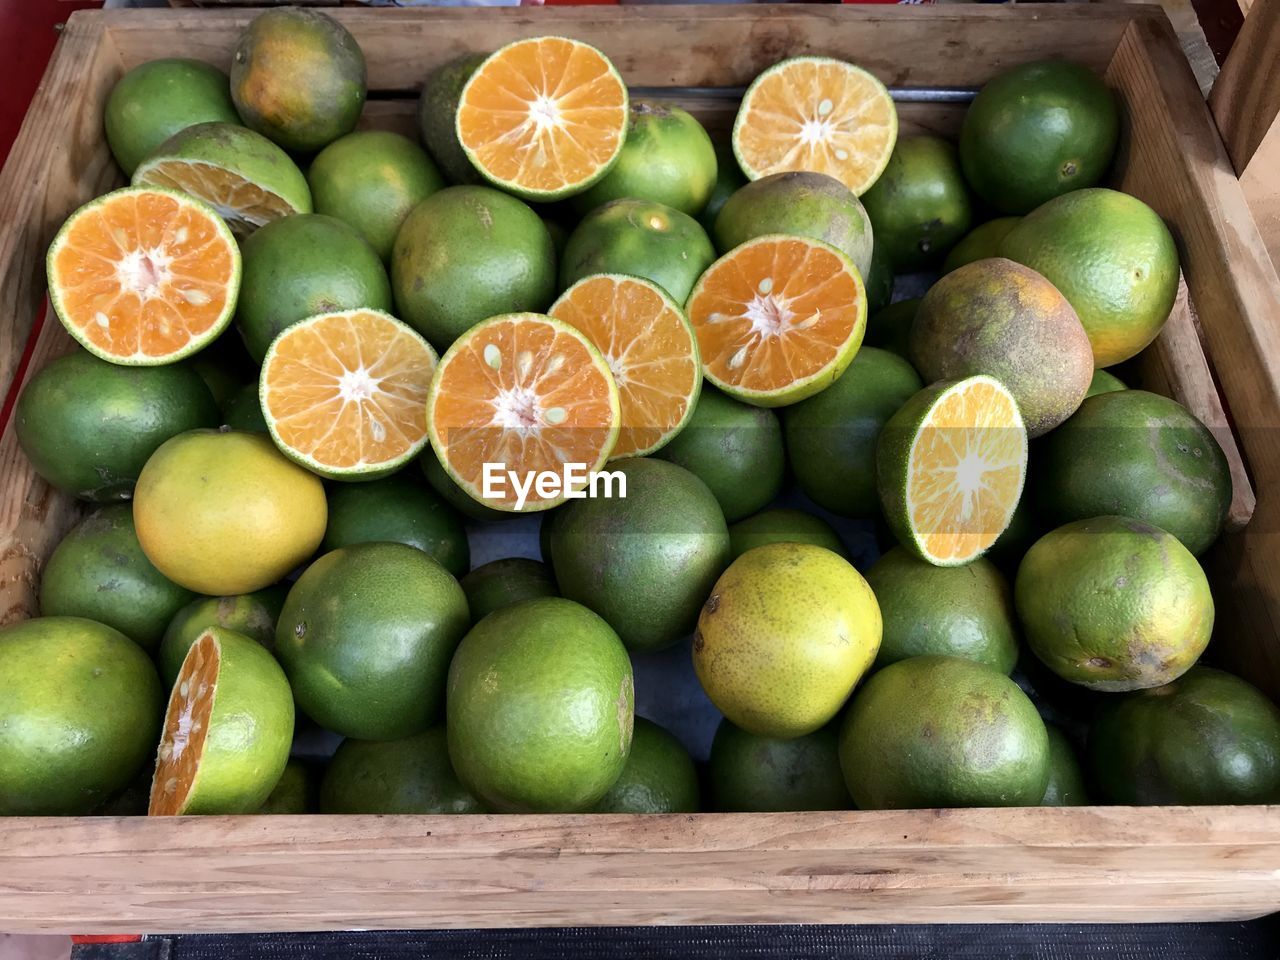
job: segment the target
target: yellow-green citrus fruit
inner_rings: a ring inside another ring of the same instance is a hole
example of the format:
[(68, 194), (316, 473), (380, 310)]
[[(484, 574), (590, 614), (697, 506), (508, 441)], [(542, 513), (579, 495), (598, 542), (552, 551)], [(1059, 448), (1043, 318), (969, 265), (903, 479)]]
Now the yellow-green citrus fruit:
[(275, 629), (286, 592), (283, 587), (270, 587), (254, 593), (236, 596), (202, 597), (193, 600), (176, 613), (166, 629), (156, 653), (156, 660), (165, 688), (171, 688), (177, 677), (188, 651), (207, 628), (215, 626), (234, 631), (260, 643), (269, 650), (273, 650)]
[(461, 578), (460, 583), (467, 598), (473, 624), (494, 611), (525, 600), (558, 595), (554, 573), (546, 563), (522, 557), (514, 557), (495, 560), (474, 569)]
[(377, 741), (346, 739), (339, 745), (328, 766), (320, 787), (320, 812), (328, 814), (464, 814), (482, 812), (479, 801), (460, 783), (449, 759), (445, 726), (437, 725), (417, 734), (400, 739)]
[(954, 246), (943, 262), (941, 273), (947, 274), (967, 264), (981, 260), (999, 256), (999, 248), (1004, 238), (1019, 221), (1020, 217), (1003, 217), (991, 220), (977, 226)]
[(684, 746), (676, 737), (656, 723), (636, 716), (630, 753), (620, 777), (591, 811), (598, 813), (659, 814), (698, 812), (700, 808), (698, 776), (693, 761)]
[(766, 544), (779, 542), (806, 543), (825, 548), (841, 556), (846, 556), (846, 551), (840, 538), (831, 525), (816, 515), (792, 508), (771, 508), (732, 524), (729, 528), (732, 559), (736, 559), (747, 551)]
[(1096, 369), (1092, 378), (1089, 389), (1086, 394), (1086, 399), (1098, 394), (1125, 390), (1129, 389), (1125, 383), (1109, 371), (1102, 369)]
[(318, 800), (320, 781), (320, 768), (316, 763), (290, 758), (276, 785), (256, 813), (260, 815), (300, 815), (318, 812)]
[(714, 147), (717, 164), (716, 169), (716, 180), (704, 208), (697, 218), (708, 233), (713, 230), (716, 218), (725, 203), (735, 191), (748, 182), (740, 168), (730, 146), (721, 142), (715, 142)]
[(850, 809), (854, 806), (841, 771), (836, 724), (829, 724), (807, 735), (784, 739), (752, 735), (724, 718), (717, 729), (711, 748), (707, 771), (709, 809), (722, 812), (783, 812)]
[(1049, 738), (1050, 762), (1050, 772), (1048, 784), (1040, 806), (1078, 806), (1089, 805), (1090, 801), (1086, 788), (1084, 774), (1072, 743), (1059, 727), (1046, 723), (1046, 727)]

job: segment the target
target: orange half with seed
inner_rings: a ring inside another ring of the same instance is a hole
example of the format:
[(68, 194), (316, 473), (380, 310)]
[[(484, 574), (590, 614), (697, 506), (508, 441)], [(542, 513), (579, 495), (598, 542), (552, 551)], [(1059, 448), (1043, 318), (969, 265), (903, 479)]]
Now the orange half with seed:
[(862, 280), (851, 260), (836, 248), (815, 239), (768, 234), (738, 246), (710, 266), (696, 284), (687, 304), (688, 316), (697, 337), (705, 376), (716, 386), (742, 401), (761, 406), (783, 406), (816, 394), (831, 384), (847, 368), (861, 343), (866, 328), (866, 296)]
[(525, 199), (553, 200), (581, 192), (603, 177), (617, 159), (625, 139), (629, 106), (627, 88), (606, 55), (586, 43), (561, 37), (538, 37), (516, 41), (496, 51), (478, 67), (461, 92), (456, 118), (456, 133), (463, 150), (479, 172), (499, 186)]
[(691, 415), (701, 387), (702, 377), (697, 341), (689, 322), (675, 302), (658, 285), (640, 278), (621, 275), (603, 274), (586, 277), (569, 288), (550, 309), (550, 314), (582, 332), (604, 356), (618, 386), (622, 424), (611, 459), (647, 455), (662, 447), (682, 429)]
[(67, 220), (54, 239), (46, 259), (50, 301), (64, 328), (90, 352), (107, 361), (130, 365), (165, 365), (195, 353), (217, 337), (231, 321), (239, 288), (241, 265), (239, 250), (230, 229), (209, 205), (178, 192), (151, 187), (119, 189), (81, 207)]
[[(499, 314), (475, 326), (456, 341), (441, 359), (427, 404), (427, 421), (431, 445), (442, 466), (467, 494), (487, 506), (506, 511), (539, 511), (558, 505), (587, 482), (576, 478), (605, 465), (617, 441), (621, 419), (619, 393), (606, 359), (585, 335), (564, 321), (537, 313)], [(523, 505), (516, 486), (526, 489)], [(485, 497), (486, 477), (491, 496)]]

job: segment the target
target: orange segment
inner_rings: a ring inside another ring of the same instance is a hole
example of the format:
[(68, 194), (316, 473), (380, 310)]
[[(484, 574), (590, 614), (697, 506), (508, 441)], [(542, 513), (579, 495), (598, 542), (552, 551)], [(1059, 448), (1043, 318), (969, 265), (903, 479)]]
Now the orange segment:
[(658, 449), (679, 432), (691, 414), (701, 385), (701, 369), (696, 338), (681, 310), (658, 286), (644, 279), (618, 275), (596, 275), (585, 278), (567, 290), (550, 310), (550, 314), (581, 331), (604, 356), (619, 390), (622, 426), (611, 459), (645, 455)]
[(517, 41), (496, 51), (475, 72), (462, 91), (456, 118), (457, 137), (474, 166), (489, 179), (524, 198), (547, 199), (566, 196), (584, 190), (607, 172), (621, 150), (628, 120), (628, 92), (614, 66), (601, 52), (586, 43), (559, 37), (541, 37)]
[(272, 344), (264, 358), (260, 384), (263, 413), (274, 440), (284, 453), (319, 474), (334, 478), (368, 477), (387, 473), (418, 454), (427, 443), (424, 408), (438, 359), (430, 344), (412, 329), (384, 312), (365, 309), (318, 315), (286, 329)]
[(224, 167), (209, 163), (174, 159), (148, 163), (135, 177), (135, 182), (172, 189), (200, 198), (218, 209), (236, 236), (246, 237), (259, 227), (283, 217), (311, 211), (298, 209), (278, 194)]
[(150, 798), (148, 814), (154, 816), (179, 816), (187, 809), (189, 795), (195, 782), (209, 729), (220, 662), (220, 649), (209, 633), (199, 638), (185, 659), (168, 703)]
[(200, 349), (225, 329), (233, 314), (240, 275), (240, 255), (233, 237), (224, 222), (206, 204), (172, 191), (150, 188), (122, 188), (77, 210), (61, 228), (46, 257), (50, 297), (57, 315), (72, 336), (95, 355), (117, 363), (151, 365), (173, 362)]
[(706, 377), (721, 389), (747, 402), (765, 406), (787, 405), (817, 393), (832, 383), (852, 360), (865, 331), (866, 301), (863, 283), (851, 261), (834, 248), (817, 240), (769, 234), (741, 245), (715, 262), (700, 278), (688, 302), (688, 315), (696, 334)]
[[(511, 481), (504, 482), (494, 498), (484, 498), (485, 464), (497, 464), (503, 472), (513, 472), (521, 485), (544, 471), (563, 476), (566, 464), (581, 465), (584, 471), (597, 470), (606, 462), (617, 440), (620, 421), (619, 393), (605, 359), (584, 335), (565, 322), (536, 313), (503, 314), (476, 325), (453, 344), (442, 359), (428, 400), (427, 415), (432, 447), (443, 466), (470, 496), (494, 508), (515, 511), (519, 500)], [(567, 498), (563, 490), (545, 493), (531, 490), (523, 510), (546, 510)]]
[(1027, 460), (1027, 435), (1014, 399), (1001, 384), (989, 377), (976, 377), (962, 381), (939, 397), (921, 425), (910, 452), (906, 494), (909, 519), (919, 545), (929, 559), (942, 564), (963, 563), (985, 552), (1006, 527), (1021, 496)]
[(897, 139), (898, 123), (896, 109), (888, 90), (872, 74), (851, 64), (825, 57), (797, 57), (783, 61), (758, 76), (744, 95), (735, 123), (732, 138), (735, 155), (750, 180), (781, 172), (808, 171), (831, 175), (859, 196), (870, 188), (884, 170)]

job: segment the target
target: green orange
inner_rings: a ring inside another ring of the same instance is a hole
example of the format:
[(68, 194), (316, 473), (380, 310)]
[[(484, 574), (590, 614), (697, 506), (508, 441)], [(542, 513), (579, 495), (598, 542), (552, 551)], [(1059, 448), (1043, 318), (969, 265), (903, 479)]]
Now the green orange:
[(1115, 375), (1104, 369), (1095, 369), (1089, 388), (1086, 394), (1086, 399), (1101, 393), (1114, 392), (1128, 389), (1127, 385)]
[(805, 543), (825, 548), (841, 556), (846, 556), (847, 552), (838, 534), (825, 520), (811, 513), (791, 508), (771, 508), (732, 524), (729, 528), (732, 559), (736, 559), (748, 551), (767, 544), (780, 542)]
[(894, 283), (893, 268), (882, 245), (874, 245), (869, 268), (864, 280), (867, 297), (869, 318), (891, 305)]
[(944, 261), (941, 270), (942, 274), (947, 274), (969, 263), (998, 256), (1000, 244), (1010, 231), (1019, 221), (1020, 217), (1003, 217), (990, 220), (975, 227), (951, 249)]
[(166, 629), (156, 652), (156, 660), (163, 683), (171, 689), (189, 649), (206, 629), (215, 626), (231, 630), (257, 641), (269, 650), (274, 648), (275, 627), (285, 598), (284, 587), (270, 587), (251, 594), (232, 596), (195, 598), (176, 613)]
[(461, 578), (460, 583), (466, 595), (473, 623), (477, 622), (494, 611), (525, 600), (558, 595), (554, 573), (546, 563), (522, 557), (511, 557), (492, 561), (474, 569)]
[(320, 781), (320, 767), (314, 762), (291, 758), (272, 791), (255, 813), (262, 815), (298, 815), (318, 812), (318, 796)]
[(748, 182), (740, 168), (730, 146), (722, 142), (715, 142), (714, 149), (717, 163), (715, 183), (708, 197), (705, 207), (698, 216), (699, 221), (708, 233), (713, 231), (716, 218), (725, 203), (735, 191)]
[(483, 183), (483, 178), (471, 163), (458, 140), (456, 128), (456, 114), (461, 93), (467, 81), (488, 55), (482, 53), (462, 55), (435, 68), (425, 77), (417, 113), (417, 126), (421, 141), (448, 181), (456, 185)]
[(869, 316), (864, 344), (882, 348), (908, 360), (910, 359), (910, 344), (911, 328), (922, 301), (922, 298), (911, 298), (892, 303)]
[(596, 813), (662, 814), (697, 812), (700, 808), (698, 776), (692, 759), (682, 743), (672, 734), (654, 722), (636, 716), (631, 749), (622, 773), (609, 790), (591, 810)]
[(836, 725), (829, 724), (807, 735), (784, 739), (752, 735), (724, 718), (717, 729), (711, 748), (707, 771), (709, 808), (722, 812), (783, 812), (850, 809), (854, 806), (841, 770)]
[(329, 763), (320, 786), (319, 810), (327, 814), (461, 814), (481, 812), (480, 804), (459, 781), (449, 760), (445, 726), (439, 725), (401, 739), (377, 741), (346, 739), (338, 747)]
[(1049, 737), (1050, 765), (1049, 781), (1040, 806), (1082, 806), (1090, 803), (1085, 781), (1085, 776), (1073, 745), (1062, 729), (1046, 722), (1046, 729)]

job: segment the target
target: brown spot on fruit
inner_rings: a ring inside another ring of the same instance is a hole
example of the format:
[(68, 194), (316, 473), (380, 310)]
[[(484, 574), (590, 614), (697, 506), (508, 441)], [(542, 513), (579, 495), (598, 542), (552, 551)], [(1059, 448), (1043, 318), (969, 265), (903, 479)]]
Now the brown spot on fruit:
[(705, 645), (705, 641), (700, 630), (695, 630), (693, 637), (693, 649), (694, 653), (701, 653)]
[(704, 606), (706, 613), (713, 614), (717, 611), (720, 605), (720, 598), (719, 594), (712, 594), (705, 603)]

